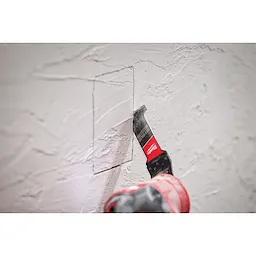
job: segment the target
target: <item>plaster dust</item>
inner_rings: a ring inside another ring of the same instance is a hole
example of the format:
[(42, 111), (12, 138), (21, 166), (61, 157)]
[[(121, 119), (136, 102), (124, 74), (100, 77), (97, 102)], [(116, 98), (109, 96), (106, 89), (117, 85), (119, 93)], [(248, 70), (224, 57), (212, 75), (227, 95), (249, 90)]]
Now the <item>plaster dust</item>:
[(132, 112), (143, 104), (147, 106), (146, 117), (162, 148), (168, 151), (172, 159), (175, 175), (181, 178), (190, 194), (193, 212), (256, 212), (256, 122), (255, 118), (256, 104), (254, 99), (256, 94), (256, 44), (0, 44), (0, 212), (101, 212), (103, 203), (112, 191), (150, 178), (145, 165), (145, 158), (139, 145), (132, 134)]

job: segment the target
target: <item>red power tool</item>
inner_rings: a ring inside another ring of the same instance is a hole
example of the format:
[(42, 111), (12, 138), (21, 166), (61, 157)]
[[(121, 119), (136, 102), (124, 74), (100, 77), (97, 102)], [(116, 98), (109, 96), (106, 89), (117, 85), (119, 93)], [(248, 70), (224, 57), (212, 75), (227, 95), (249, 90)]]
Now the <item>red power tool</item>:
[(146, 165), (152, 179), (127, 188), (122, 189), (113, 193), (104, 204), (104, 213), (151, 213), (155, 212), (164, 213), (188, 213), (190, 210), (190, 199), (187, 191), (179, 179), (173, 176), (172, 165), (171, 160), (167, 152), (161, 149), (148, 124), (144, 116), (146, 109), (145, 105), (144, 105), (134, 112), (133, 119), (133, 131), (147, 158)]

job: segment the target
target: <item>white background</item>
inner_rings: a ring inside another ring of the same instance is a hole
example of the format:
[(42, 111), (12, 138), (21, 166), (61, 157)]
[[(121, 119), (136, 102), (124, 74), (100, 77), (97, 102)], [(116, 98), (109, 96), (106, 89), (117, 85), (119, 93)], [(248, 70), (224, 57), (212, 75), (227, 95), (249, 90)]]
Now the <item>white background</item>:
[[(42, 4), (32, 1), (2, 1), (0, 13), (1, 40), (7, 42), (54, 42), (58, 41), (75, 42), (79, 41), (84, 42), (160, 42), (175, 41), (184, 42), (255, 42), (254, 23), (254, 1), (216, 1), (212, 2), (198, 1), (180, 1), (175, 3), (170, 1), (149, 3), (130, 1), (125, 4), (117, 1), (108, 9), (111, 4), (109, 0), (99, 3), (95, 1), (93, 5), (83, 2), (81, 7), (74, 1), (68, 5), (62, 2), (47, 4), (45, 0)], [(254, 222), (254, 215), (242, 214), (196, 215), (178, 216), (179, 220), (171, 221), (167, 215), (168, 221), (158, 215), (150, 216), (155, 220), (149, 220), (144, 216), (135, 215), (131, 216), (124, 215), (125, 221), (118, 219), (119, 214), (112, 216), (113, 220), (107, 215), (62, 215), (63, 222), (55, 226), (57, 220), (61, 221), (60, 215), (46, 215), (49, 219), (45, 223), (40, 214), (35, 221), (32, 214), (15, 216), (11, 215), (6, 216), (1, 214), (1, 242), (3, 255), (11, 255), (24, 254), (28, 255), (43, 254), (64, 254), (70, 255), (69, 250), (77, 254), (87, 254), (98, 248), (95, 254), (104, 254), (107, 247), (118, 243), (122, 250), (112, 250), (106, 253), (119, 255), (127, 253), (131, 254), (148, 253), (154, 255), (168, 253), (183, 255), (195, 253), (199, 255), (233, 254), (238, 253), (252, 253)], [(148, 229), (155, 231), (155, 233), (168, 237), (168, 243), (164, 245), (162, 237), (160, 239), (160, 246), (152, 247), (150, 240), (152, 236)], [(116, 8), (121, 5), (122, 12)], [(129, 246), (130, 237), (134, 238)], [(100, 234), (99, 239), (93, 239)], [(171, 247), (173, 243), (177, 247)], [(178, 236), (176, 232), (180, 232)]]

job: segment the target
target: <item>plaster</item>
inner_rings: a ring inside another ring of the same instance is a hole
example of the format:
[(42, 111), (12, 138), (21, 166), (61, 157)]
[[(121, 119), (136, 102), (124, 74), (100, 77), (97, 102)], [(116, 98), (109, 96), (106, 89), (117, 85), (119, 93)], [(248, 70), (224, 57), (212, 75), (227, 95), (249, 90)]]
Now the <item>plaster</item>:
[(190, 193), (192, 205), (191, 212), (255, 212), (256, 192), (255, 187), (256, 157), (256, 123), (255, 119), (256, 103), (254, 99), (256, 92), (256, 48), (254, 44), (0, 44), (0, 212), (98, 212), (102, 210), (102, 203), (113, 190), (149, 179), (145, 164), (145, 157), (132, 133), (132, 111), (145, 103), (148, 109), (146, 116), (161, 146), (168, 151), (172, 159), (175, 175), (181, 178)]

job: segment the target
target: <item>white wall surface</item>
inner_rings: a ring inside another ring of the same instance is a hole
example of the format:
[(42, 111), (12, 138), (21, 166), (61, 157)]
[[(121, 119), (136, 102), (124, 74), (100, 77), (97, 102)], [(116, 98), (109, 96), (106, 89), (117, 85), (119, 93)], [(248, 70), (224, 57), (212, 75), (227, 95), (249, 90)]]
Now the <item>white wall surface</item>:
[(0, 48), (0, 212), (97, 212), (102, 210), (102, 203), (114, 189), (131, 185), (149, 178), (146, 168), (144, 155), (132, 132), (132, 111), (145, 103), (148, 109), (146, 116), (162, 148), (168, 151), (173, 161), (174, 174), (182, 179), (190, 194), (193, 212), (256, 212), (256, 99), (256, 46), (251, 44), (79, 44), (1, 44)]

